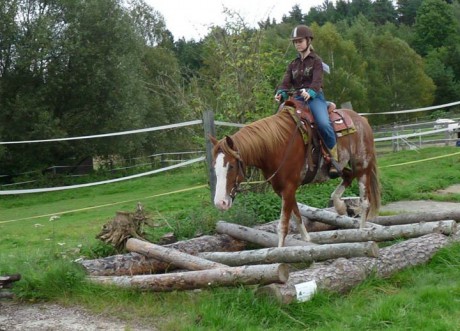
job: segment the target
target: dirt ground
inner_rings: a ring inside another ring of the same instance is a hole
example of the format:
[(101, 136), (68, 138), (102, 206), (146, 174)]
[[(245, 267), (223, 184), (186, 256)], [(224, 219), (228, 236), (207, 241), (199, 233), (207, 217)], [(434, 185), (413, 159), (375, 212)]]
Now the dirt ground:
[(19, 304), (12, 301), (0, 300), (0, 331), (26, 331), (106, 331), (153, 331), (158, 329), (153, 326), (149, 327), (132, 324), (113, 318), (93, 314), (80, 307), (65, 307), (55, 304), (44, 303), (34, 304)]
[[(460, 210), (460, 203), (450, 202), (442, 202), (427, 200), (420, 200), (418, 201), (400, 201), (391, 203), (381, 207), (380, 211), (401, 213), (406, 212), (426, 212), (447, 211), (451, 211)], [(438, 194), (453, 194), (460, 193), (460, 184), (456, 184), (445, 189), (437, 191)]]
[[(116, 319), (118, 318), (98, 315), (89, 312), (80, 307), (64, 307), (59, 305), (46, 303), (32, 304), (20, 304), (10, 300), (0, 301), (0, 331), (15, 331), (19, 330), (48, 331), (126, 331), (152, 331), (159, 330), (154, 326), (145, 326), (132, 324)], [(460, 203), (428, 201), (400, 201), (383, 206), (380, 210), (400, 213), (407, 212), (426, 212), (460, 210)], [(441, 194), (460, 193), (460, 183), (438, 192)]]

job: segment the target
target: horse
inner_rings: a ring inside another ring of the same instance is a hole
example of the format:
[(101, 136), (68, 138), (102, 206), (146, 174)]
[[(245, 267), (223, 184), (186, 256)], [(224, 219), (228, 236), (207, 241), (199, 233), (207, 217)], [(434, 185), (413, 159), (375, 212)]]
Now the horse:
[[(303, 124), (298, 115), (298, 104), (287, 100), (277, 113), (244, 126), (231, 136), (226, 136), (219, 141), (214, 136), (209, 137), (213, 145), (212, 154), (212, 164), (216, 177), (216, 185), (214, 203), (217, 208), (224, 211), (230, 208), (242, 182), (245, 178), (246, 168), (252, 166), (260, 169), (266, 180), (281, 199), (281, 214), (278, 226), (278, 247), (283, 247), (291, 218), (295, 221), (303, 241), (310, 241), (310, 237), (302, 221), (295, 195), (298, 187), (305, 184), (323, 182), (330, 179), (328, 170), (331, 165), (328, 161), (316, 129), (312, 123)], [(349, 109), (338, 109), (351, 120), (356, 130), (350, 134), (337, 136), (339, 166), (344, 169), (340, 173), (341, 181), (331, 195), (334, 207), (338, 214), (342, 215), (346, 214), (346, 205), (341, 198), (346, 188), (350, 186), (355, 178), (358, 182), (361, 209), (360, 228), (364, 228), (367, 220), (377, 216), (380, 205), (380, 184), (378, 176), (373, 132), (366, 118)]]

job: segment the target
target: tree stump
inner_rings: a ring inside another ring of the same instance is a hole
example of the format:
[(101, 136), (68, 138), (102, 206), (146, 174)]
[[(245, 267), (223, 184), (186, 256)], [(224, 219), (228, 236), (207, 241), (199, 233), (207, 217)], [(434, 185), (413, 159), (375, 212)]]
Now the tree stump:
[(139, 202), (134, 213), (122, 211), (117, 211), (115, 217), (110, 221), (103, 225), (101, 232), (96, 237), (104, 242), (113, 246), (119, 251), (123, 250), (128, 239), (131, 238), (143, 239), (143, 226), (149, 222), (145, 215), (143, 207)]

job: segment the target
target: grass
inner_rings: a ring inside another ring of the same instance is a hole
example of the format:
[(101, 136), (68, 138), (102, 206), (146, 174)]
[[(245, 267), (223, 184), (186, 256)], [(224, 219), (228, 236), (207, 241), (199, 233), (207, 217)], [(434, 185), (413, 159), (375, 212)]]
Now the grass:
[[(455, 244), (438, 252), (430, 263), (403, 271), (386, 280), (371, 278), (344, 296), (323, 292), (317, 294), (311, 301), (285, 306), (254, 296), (253, 287), (217, 288), (212, 290), (165, 293), (143, 293), (133, 290), (99, 286), (87, 283), (83, 271), (71, 261), (83, 255), (105, 255), (111, 250), (94, 239), (102, 225), (112, 218), (117, 210), (133, 210), (139, 200), (160, 225), (151, 236), (157, 238), (172, 228), (184, 238), (193, 235), (195, 231), (211, 231), (216, 220), (223, 219), (248, 223), (259, 222), (279, 214), (279, 199), (271, 192), (239, 196), (232, 211), (225, 214), (216, 211), (212, 205), (204, 167), (195, 166), (132, 181), (75, 190), (17, 196), (2, 196), (0, 202), (0, 274), (20, 272), (24, 278), (13, 287), (19, 299), (27, 302), (50, 301), (66, 305), (82, 305), (99, 314), (115, 315), (128, 321), (137, 320), (156, 326), (162, 330), (437, 330), (455, 330), (460, 324), (460, 244)], [(435, 191), (460, 182), (460, 150), (452, 146), (394, 153), (379, 158), (384, 203), (401, 200), (424, 199), (460, 202), (460, 194), (439, 195)], [(312, 206), (324, 208), (337, 180), (317, 185), (308, 185), (299, 189), (298, 200)], [(356, 185), (348, 189), (345, 195), (357, 195)], [(51, 221), (53, 215), (61, 216)]]

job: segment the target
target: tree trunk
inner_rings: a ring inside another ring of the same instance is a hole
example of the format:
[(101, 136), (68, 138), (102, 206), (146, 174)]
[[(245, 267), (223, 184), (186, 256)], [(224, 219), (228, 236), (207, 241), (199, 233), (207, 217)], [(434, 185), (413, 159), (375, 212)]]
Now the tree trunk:
[(422, 222), (429, 222), (445, 220), (451, 220), (460, 221), (460, 211), (444, 211), (446, 212), (421, 213), (405, 214), (401, 214), (389, 216), (380, 216), (372, 220), (372, 222), (377, 224), (384, 225), (393, 225), (410, 224)]
[(301, 246), (274, 248), (268, 248), (248, 251), (234, 252), (230, 253), (226, 252), (209, 252), (199, 253), (199, 256), (205, 259), (226, 264), (230, 266), (235, 266), (248, 264), (269, 263), (306, 263), (314, 261), (321, 261), (343, 257), (347, 258), (361, 256), (378, 257), (378, 245), (374, 242), (367, 242), (365, 243), (351, 243), (309, 246)]
[(438, 233), (433, 233), (424, 236), (404, 241), (397, 244), (380, 249), (378, 258), (359, 257), (347, 259), (342, 258), (335, 260), (332, 264), (320, 263), (308, 269), (291, 273), (288, 282), (282, 285), (277, 285), (273, 284), (259, 288), (256, 293), (259, 295), (266, 295), (276, 299), (283, 303), (289, 303), (297, 299), (297, 294), (296, 285), (298, 286), (305, 282), (314, 281), (318, 289), (342, 293), (348, 291), (355, 286), (363, 281), (372, 274), (374, 274), (379, 277), (387, 277), (396, 272), (408, 267), (425, 263), (441, 248), (447, 245), (451, 241), (445, 236)]
[[(352, 218), (344, 215), (338, 215), (337, 213), (333, 212), (304, 205), (299, 203), (298, 205), (299, 209), (301, 215), (308, 218), (309, 220), (322, 222), (339, 228), (350, 229), (358, 229), (360, 226), (360, 220), (356, 218)], [(374, 224), (367, 222), (374, 227), (380, 227), (382, 226)]]
[(123, 287), (135, 287), (142, 290), (157, 291), (191, 290), (191, 289), (206, 288), (222, 286), (234, 286), (242, 284), (247, 285), (258, 284), (283, 283), (287, 281), (289, 277), (288, 266), (284, 264), (271, 264), (264, 265), (237, 267), (230, 267), (197, 271), (182, 272), (165, 274), (109, 277), (103, 276), (92, 276), (88, 279), (94, 283), (117, 285)]
[(226, 265), (214, 262), (170, 248), (168, 248), (133, 238), (130, 238), (126, 244), (126, 249), (129, 251), (139, 253), (149, 257), (157, 259), (161, 261), (173, 264), (176, 268), (182, 268), (188, 270), (203, 270), (217, 268), (227, 267)]
[[(219, 221), (216, 226), (216, 231), (222, 234), (226, 234), (238, 239), (246, 241), (257, 244), (264, 247), (277, 247), (278, 243), (278, 235), (264, 231), (235, 224), (222, 221)], [(285, 246), (311, 246), (315, 244), (301, 240), (294, 239), (292, 236), (286, 236)]]
[(457, 230), (457, 225), (455, 221), (450, 220), (446, 221), (432, 222), (426, 223), (412, 224), (388, 226), (388, 227), (357, 229), (352, 229), (329, 231), (310, 233), (311, 241), (318, 244), (325, 244), (349, 242), (378, 241), (377, 242), (392, 240), (400, 238), (412, 238), (421, 236), (429, 233), (436, 232), (442, 233), (448, 235), (455, 233)]
[[(162, 262), (156, 259), (147, 257), (141, 254), (135, 253), (129, 253), (127, 254), (121, 254), (98, 259), (79, 261), (87, 273), (94, 276), (115, 276), (157, 273), (174, 268), (168, 263)], [(195, 255), (199, 252), (208, 251), (239, 251), (245, 248), (245, 242), (233, 238), (227, 235), (218, 235), (214, 236), (204, 236), (174, 243), (164, 247), (172, 248), (188, 254)]]
[[(313, 221), (303, 216), (303, 222), (308, 232), (316, 232), (321, 231), (334, 230), (339, 227), (326, 224), (321, 222)], [(272, 233), (277, 233), (277, 228), (279, 223), (279, 219), (275, 221), (270, 222), (263, 224), (257, 225), (252, 228), (256, 229), (261, 230)], [(288, 233), (299, 233), (296, 225), (294, 221), (290, 221), (288, 229)]]

